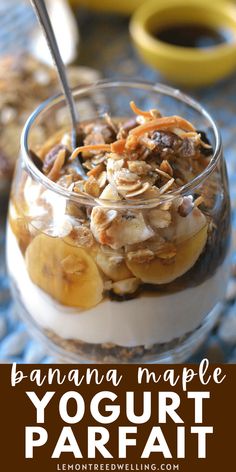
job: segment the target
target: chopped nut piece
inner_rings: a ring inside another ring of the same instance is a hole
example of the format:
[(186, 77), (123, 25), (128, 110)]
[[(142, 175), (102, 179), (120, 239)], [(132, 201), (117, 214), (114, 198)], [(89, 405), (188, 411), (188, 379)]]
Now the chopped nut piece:
[(136, 136), (128, 135), (126, 142), (125, 148), (129, 150), (135, 150), (138, 145), (138, 138), (137, 140)]
[(140, 282), (137, 278), (133, 277), (128, 279), (116, 282), (113, 283), (112, 288), (115, 293), (119, 295), (122, 295), (134, 293), (138, 288), (140, 284)]
[(146, 136), (144, 136), (140, 138), (140, 143), (144, 145), (146, 147), (151, 151), (153, 151), (154, 150), (156, 146), (155, 142)]
[(69, 241), (79, 246), (83, 246), (90, 247), (94, 244), (94, 240), (93, 235), (90, 229), (83, 225), (79, 226), (78, 225), (73, 227), (73, 228), (68, 236)]
[(153, 252), (149, 249), (146, 248), (142, 249), (135, 251), (128, 252), (127, 255), (128, 260), (133, 261), (139, 263), (143, 263), (148, 262), (154, 258), (155, 256)]
[(100, 193), (100, 187), (96, 180), (93, 176), (90, 176), (88, 180), (84, 182), (84, 191), (90, 195), (94, 197), (99, 197)]
[(127, 162), (128, 168), (131, 172), (136, 174), (139, 176), (144, 176), (148, 174), (149, 171), (150, 173), (151, 167), (151, 166), (144, 161), (140, 161), (136, 160), (138, 161), (129, 161)]
[(73, 189), (72, 190), (76, 193), (84, 193), (84, 181), (81, 180), (81, 181), (76, 182), (71, 185), (73, 185)]
[(155, 208), (149, 212), (149, 220), (152, 227), (157, 228), (165, 228), (169, 226), (171, 222), (171, 213), (168, 211), (162, 210), (164, 209)]
[(192, 197), (191, 196), (189, 197), (183, 197), (182, 203), (180, 204), (178, 208), (178, 213), (181, 215), (179, 216), (185, 217), (189, 215), (193, 209), (194, 206), (192, 201)]
[(106, 233), (105, 231), (110, 225), (117, 217), (118, 213), (116, 210), (107, 210), (103, 208), (99, 207), (94, 207), (91, 214), (91, 230), (95, 238), (96, 239), (103, 244), (109, 244), (109, 240), (108, 236), (106, 239)]
[(100, 196), (100, 199), (115, 201), (117, 201), (121, 199), (121, 198), (118, 193), (115, 187), (110, 184), (108, 184), (103, 191)]

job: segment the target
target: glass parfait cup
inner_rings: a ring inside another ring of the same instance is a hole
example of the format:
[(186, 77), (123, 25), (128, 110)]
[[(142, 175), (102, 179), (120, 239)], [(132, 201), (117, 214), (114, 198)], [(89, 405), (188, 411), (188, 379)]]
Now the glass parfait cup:
[[(63, 96), (54, 97), (40, 106), (28, 120), (23, 131), (21, 152), (12, 186), (7, 235), (7, 259), (13, 295), (19, 312), (33, 334), (46, 343), (47, 348), (64, 362), (120, 363), (152, 362), (157, 363), (181, 363), (195, 351), (212, 328), (221, 313), (229, 272), (230, 230), (230, 206), (226, 170), (219, 131), (209, 114), (196, 101), (176, 90), (165, 86), (145, 83), (104, 81), (88, 87), (73, 90), (81, 122), (90, 122), (103, 118), (106, 113), (113, 117), (131, 117), (129, 101), (133, 99), (140, 108), (158, 108), (163, 115), (177, 114), (191, 121), (197, 129), (205, 133), (213, 148), (213, 155), (204, 171), (182, 187), (155, 198), (124, 201), (104, 200), (76, 193), (68, 187), (51, 182), (41, 171), (35, 155), (42, 147), (50, 149), (70, 125)], [(156, 222), (165, 209), (170, 213), (172, 222), (168, 228)], [(109, 239), (96, 238), (97, 225), (101, 225)], [(198, 205), (189, 212), (184, 203), (198, 200)], [(159, 250), (160, 237), (165, 243), (165, 250)], [(182, 211), (177, 210), (182, 201)]]

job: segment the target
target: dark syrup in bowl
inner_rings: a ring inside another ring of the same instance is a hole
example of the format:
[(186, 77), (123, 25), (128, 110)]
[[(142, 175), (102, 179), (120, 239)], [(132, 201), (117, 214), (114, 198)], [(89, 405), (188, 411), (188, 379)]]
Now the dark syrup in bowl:
[(158, 29), (152, 33), (155, 38), (159, 40), (168, 44), (181, 47), (198, 48), (202, 48), (213, 47), (221, 45), (225, 43), (229, 43), (233, 38), (233, 34), (231, 30), (220, 28), (213, 28), (213, 27), (201, 24), (185, 23), (178, 23), (180, 24), (175, 24), (163, 26)]

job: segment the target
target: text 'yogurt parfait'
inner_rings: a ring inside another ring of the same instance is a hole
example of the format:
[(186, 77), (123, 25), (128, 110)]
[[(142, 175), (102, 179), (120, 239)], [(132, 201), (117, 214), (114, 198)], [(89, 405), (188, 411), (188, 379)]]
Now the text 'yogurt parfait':
[[(56, 114), (63, 100), (45, 105), (29, 122), (25, 129), (23, 154), (16, 172), (9, 212), (8, 239), (8, 265), (14, 293), (19, 309), (34, 331), (47, 340), (50, 347), (67, 361), (118, 362), (180, 362), (193, 352), (213, 325), (220, 312), (228, 277), (228, 260), (230, 237), (230, 209), (225, 168), (218, 132), (209, 115), (190, 99), (170, 89), (146, 85), (143, 90), (138, 86), (102, 84), (85, 90), (75, 92), (78, 108), (83, 94), (92, 101), (90, 114), (78, 124), (78, 147), (72, 150), (69, 127), (61, 130), (56, 127)], [(38, 126), (39, 119), (55, 119), (55, 132), (33, 147), (29, 144), (31, 127)], [(137, 94), (138, 89), (150, 96), (144, 111), (138, 106), (147, 102)], [(79, 172), (78, 159), (82, 162), (86, 173), (84, 178)], [(119, 94), (121, 102), (117, 105)]]

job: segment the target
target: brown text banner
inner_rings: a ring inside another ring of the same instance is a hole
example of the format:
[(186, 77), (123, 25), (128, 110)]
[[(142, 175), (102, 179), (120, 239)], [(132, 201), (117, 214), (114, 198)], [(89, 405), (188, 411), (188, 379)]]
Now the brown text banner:
[(32, 472), (44, 471), (81, 470), (79, 471), (120, 470), (142, 471), (147, 470), (177, 470), (185, 472), (206, 471), (222, 472), (231, 469), (235, 461), (236, 387), (236, 366), (230, 365), (212, 366), (204, 359), (200, 365), (105, 365), (101, 366), (83, 365), (0, 365), (1, 385), (1, 470)]

